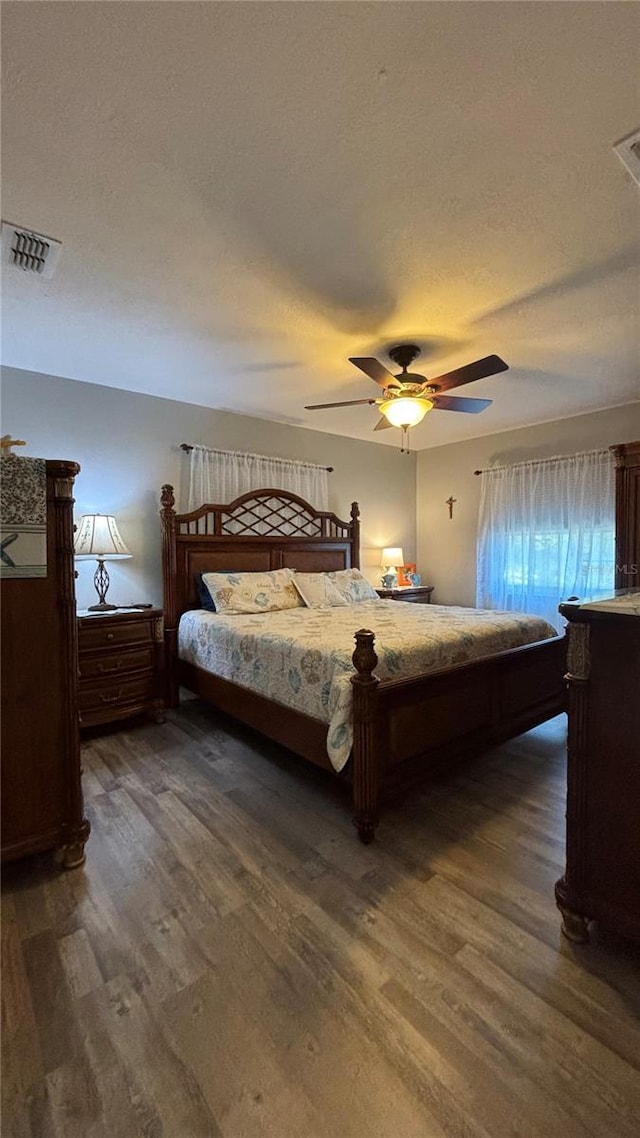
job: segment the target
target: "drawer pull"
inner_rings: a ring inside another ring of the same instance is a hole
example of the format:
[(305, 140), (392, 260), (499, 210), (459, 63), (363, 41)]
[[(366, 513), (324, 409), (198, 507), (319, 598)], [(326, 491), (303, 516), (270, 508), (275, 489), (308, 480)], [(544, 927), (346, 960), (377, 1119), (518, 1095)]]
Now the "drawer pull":
[(112, 632), (108, 632), (106, 638), (108, 640), (112, 640), (114, 637), (114, 633)]
[(102, 674), (111, 673), (119, 671), (122, 666), (122, 660), (118, 660), (114, 667), (108, 667), (103, 664), (99, 662), (97, 666), (97, 670)]
[(116, 703), (121, 697), (122, 693), (122, 689), (119, 689), (117, 693), (113, 696), (106, 696), (100, 693), (100, 701), (106, 704)]

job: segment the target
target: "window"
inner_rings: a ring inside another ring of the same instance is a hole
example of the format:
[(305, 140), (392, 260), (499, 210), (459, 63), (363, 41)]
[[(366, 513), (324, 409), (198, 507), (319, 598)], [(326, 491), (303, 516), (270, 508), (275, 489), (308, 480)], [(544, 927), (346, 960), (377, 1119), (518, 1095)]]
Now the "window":
[(559, 602), (571, 595), (593, 599), (613, 594), (614, 588), (615, 552), (615, 479), (613, 458), (608, 451), (596, 451), (569, 457), (517, 464), (483, 472), (477, 563), (477, 604), (481, 607), (536, 613), (557, 626)]

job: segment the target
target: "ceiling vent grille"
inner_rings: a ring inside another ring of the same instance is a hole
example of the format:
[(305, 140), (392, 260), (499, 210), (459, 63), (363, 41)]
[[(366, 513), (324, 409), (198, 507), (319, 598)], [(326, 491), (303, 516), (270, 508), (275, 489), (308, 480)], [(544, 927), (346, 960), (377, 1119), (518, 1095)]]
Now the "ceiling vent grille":
[(640, 129), (637, 129), (614, 145), (613, 149), (621, 160), (636, 182), (640, 185)]
[(35, 274), (48, 279), (53, 275), (61, 249), (61, 242), (27, 228), (2, 221), (1, 234), (2, 262), (29, 274)]

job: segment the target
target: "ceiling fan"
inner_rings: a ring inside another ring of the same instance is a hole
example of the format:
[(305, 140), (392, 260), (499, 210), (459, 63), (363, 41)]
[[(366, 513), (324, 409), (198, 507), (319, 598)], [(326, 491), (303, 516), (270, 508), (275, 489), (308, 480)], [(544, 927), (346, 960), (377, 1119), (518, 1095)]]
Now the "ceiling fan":
[(390, 349), (389, 356), (402, 370), (396, 377), (374, 357), (351, 357), (350, 361), (383, 389), (383, 396), (306, 406), (307, 410), (366, 404), (379, 406), (382, 414), (374, 430), (380, 430), (394, 426), (401, 427), (404, 433), (420, 422), (428, 412), (434, 409), (478, 414), (491, 405), (493, 400), (451, 397), (442, 393), (471, 382), (508, 370), (508, 365), (497, 355), (488, 356), (433, 379), (408, 371), (408, 367), (421, 353), (421, 349), (415, 344), (404, 344)]

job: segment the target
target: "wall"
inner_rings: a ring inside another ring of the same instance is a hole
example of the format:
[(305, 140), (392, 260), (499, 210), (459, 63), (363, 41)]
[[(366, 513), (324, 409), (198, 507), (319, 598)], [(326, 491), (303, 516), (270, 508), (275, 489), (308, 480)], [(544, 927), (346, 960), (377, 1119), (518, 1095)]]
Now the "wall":
[[(359, 501), (361, 516), (361, 562), (364, 573), (375, 583), (380, 582), (379, 556), (382, 546), (402, 545), (407, 560), (415, 560), (415, 454), (402, 454), (398, 448), (354, 440), (292, 426), (12, 368), (2, 368), (2, 430), (29, 442), (20, 452), (34, 456), (77, 460), (83, 469), (77, 479), (75, 516), (95, 512), (115, 514), (123, 538), (134, 556), (128, 561), (109, 563), (111, 586), (108, 599), (120, 603), (162, 600), (160, 521), (158, 517), (160, 486), (168, 481), (183, 499), (187, 459), (178, 446), (183, 441), (307, 460), (335, 467), (329, 476), (330, 510), (348, 519), (352, 500)], [(78, 563), (77, 595), (80, 608), (97, 600), (92, 581), (95, 564), (82, 561)]]
[[(436, 603), (475, 605), (476, 542), (481, 480), (472, 472), (489, 466), (580, 452), (640, 438), (640, 401), (628, 405), (493, 435), (420, 452), (417, 464), (417, 531), (418, 565), (424, 582), (436, 585), (433, 599)], [(456, 499), (451, 521), (446, 501), (451, 495)]]

